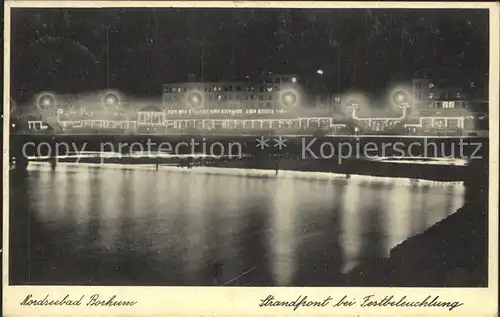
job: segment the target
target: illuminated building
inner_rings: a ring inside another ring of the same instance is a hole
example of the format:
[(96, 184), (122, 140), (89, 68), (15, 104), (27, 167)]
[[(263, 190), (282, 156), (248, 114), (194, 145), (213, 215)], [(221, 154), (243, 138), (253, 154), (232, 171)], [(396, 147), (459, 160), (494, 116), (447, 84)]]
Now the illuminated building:
[[(295, 88), (299, 88), (298, 77), (294, 75), (269, 75), (260, 77), (257, 81), (223, 82), (199, 82), (177, 83), (167, 84), (163, 85), (163, 106), (169, 115), (187, 114), (190, 109), (198, 110), (202, 113), (214, 114), (249, 113), (260, 111), (267, 109), (282, 112), (282, 102), (292, 102), (292, 100), (280, 100), (281, 94), (284, 87)], [(266, 113), (273, 113), (273, 111), (269, 111)], [(292, 103), (288, 106), (294, 106)]]
[[(477, 130), (487, 130), (487, 115), (472, 111), (464, 94), (454, 93), (455, 99), (449, 98), (451, 90), (434, 87), (428, 80), (414, 80), (412, 87), (399, 86), (389, 91), (385, 107), (374, 107), (374, 101), (362, 92), (331, 97), (318, 106), (318, 95), (305, 93), (299, 78), (294, 75), (283, 75), (269, 74), (254, 80), (227, 82), (191, 82), (164, 84), (162, 97), (149, 100), (131, 98), (116, 91), (109, 90), (77, 95), (63, 95), (47, 92), (41, 93), (34, 97), (31, 107), (14, 107), (13, 115), (21, 120), (20, 128), (30, 131), (45, 131), (75, 133), (156, 133), (160, 134), (179, 133), (266, 133), (299, 134), (304, 133), (349, 134), (356, 130), (363, 134), (452, 134), (473, 133)], [(430, 91), (440, 97), (429, 98)], [(422, 99), (425, 92), (427, 100)]]

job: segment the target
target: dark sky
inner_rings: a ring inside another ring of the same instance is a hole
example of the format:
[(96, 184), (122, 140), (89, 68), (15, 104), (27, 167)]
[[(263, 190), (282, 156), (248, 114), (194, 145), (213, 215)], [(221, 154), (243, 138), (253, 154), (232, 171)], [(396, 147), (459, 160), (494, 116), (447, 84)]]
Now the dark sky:
[(333, 91), (344, 91), (353, 87), (374, 93), (384, 89), (391, 81), (411, 79), (416, 71), (426, 71), (430, 77), (445, 79), (452, 85), (474, 79), (478, 84), (487, 83), (488, 61), (488, 12), (484, 10), (389, 10), (384, 9), (328, 10), (293, 9), (289, 10), (249, 9), (78, 9), (12, 9), (12, 96), (21, 99), (42, 90), (74, 92), (111, 87), (139, 96), (160, 96), (162, 83), (185, 81), (190, 73), (207, 81), (242, 77), (260, 72), (295, 73), (307, 82), (317, 80), (316, 70), (321, 67), (324, 71), (321, 81)]

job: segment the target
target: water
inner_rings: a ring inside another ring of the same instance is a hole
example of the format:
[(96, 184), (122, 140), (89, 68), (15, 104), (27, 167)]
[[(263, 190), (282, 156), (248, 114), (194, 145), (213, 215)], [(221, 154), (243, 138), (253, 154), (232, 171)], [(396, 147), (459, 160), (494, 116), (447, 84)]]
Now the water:
[(117, 168), (62, 165), (52, 172), (47, 165), (31, 166), (24, 181), (16, 181), (11, 188), (11, 243), (10, 282), (16, 284), (79, 284), (210, 285), (227, 283), (244, 272), (251, 271), (239, 280), (246, 285), (340, 285), (343, 275), (360, 263), (388, 256), (390, 249), (456, 211), (463, 203), (464, 189), (462, 184), (355, 176), (348, 179), (342, 176), (317, 179), (300, 179), (285, 173), (275, 177), (274, 172), (262, 172), (262, 177), (206, 174), (203, 170), (170, 168), (166, 170)]

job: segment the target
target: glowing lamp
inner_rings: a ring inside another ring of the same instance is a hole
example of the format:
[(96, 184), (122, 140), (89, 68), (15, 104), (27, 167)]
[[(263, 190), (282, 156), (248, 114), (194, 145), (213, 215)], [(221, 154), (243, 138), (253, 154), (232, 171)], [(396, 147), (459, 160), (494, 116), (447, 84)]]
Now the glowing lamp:
[(39, 109), (44, 110), (50, 109), (56, 106), (56, 97), (51, 94), (46, 93), (44, 94), (39, 96), (37, 102), (36, 100), (36, 105)]
[(196, 93), (193, 93), (189, 94), (188, 99), (188, 103), (193, 107), (197, 107), (201, 105), (203, 101), (203, 96), (202, 98), (201, 94), (194, 92)]
[(393, 99), (396, 104), (401, 105), (404, 103), (407, 103), (409, 99), (409, 97), (407, 93), (403, 91), (396, 91), (393, 95)]
[(409, 93), (403, 90), (396, 90), (392, 95), (392, 99), (395, 105), (400, 107), (403, 111), (403, 117), (406, 117), (407, 112), (407, 108), (411, 107), (410, 106), (410, 100), (411, 98)]
[(42, 107), (49, 107), (54, 105), (55, 103), (55, 101), (53, 97), (49, 95), (43, 95), (39, 100), (39, 105)]
[(115, 94), (114, 93), (110, 93), (106, 95), (103, 100), (105, 105), (115, 105), (119, 103), (120, 101), (119, 97)]
[(297, 96), (292, 92), (286, 92), (281, 96), (281, 100), (283, 104), (289, 107), (294, 106), (297, 102)]

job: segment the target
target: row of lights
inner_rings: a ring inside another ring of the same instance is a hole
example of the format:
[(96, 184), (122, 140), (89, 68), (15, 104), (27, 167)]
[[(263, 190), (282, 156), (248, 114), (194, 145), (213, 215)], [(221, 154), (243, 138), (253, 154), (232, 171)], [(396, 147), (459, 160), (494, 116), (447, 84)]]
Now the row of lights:
[[(291, 107), (298, 105), (298, 97), (296, 93), (292, 91), (286, 91), (281, 94), (280, 100), (284, 106)], [(204, 101), (203, 94), (198, 92), (191, 92), (187, 97), (187, 101), (190, 107), (194, 108), (198, 108), (203, 105)], [(55, 96), (49, 94), (45, 94), (39, 97), (37, 104), (40, 108), (45, 109), (55, 106), (56, 103)], [(118, 94), (112, 93), (107, 93), (102, 100), (103, 104), (108, 106), (113, 105), (118, 105), (122, 102)]]
[[(280, 94), (279, 99), (282, 105), (288, 107), (293, 107), (299, 105), (299, 96), (297, 91), (293, 88), (284, 90)], [(406, 90), (399, 89), (392, 93), (392, 100), (395, 105), (401, 108), (408, 108), (410, 105), (411, 95)], [(194, 91), (189, 93), (186, 97), (186, 101), (191, 108), (198, 108), (203, 106), (205, 100), (203, 92)], [(37, 103), (39, 107), (44, 109), (52, 107), (56, 104), (55, 96), (48, 93), (40, 96)], [(108, 106), (121, 104), (121, 99), (118, 93), (112, 92), (107, 92), (102, 99), (102, 104)], [(361, 102), (355, 98), (352, 99), (348, 101), (347, 106), (358, 108)], [(316, 72), (322, 76), (323, 71), (320, 69)]]

